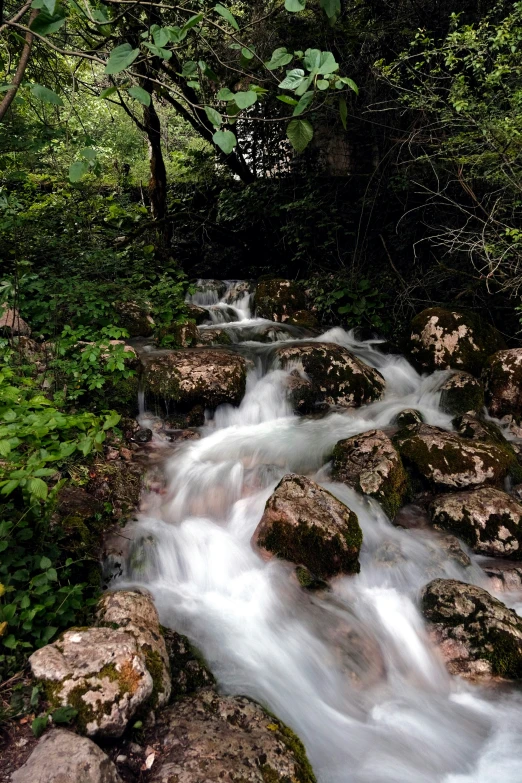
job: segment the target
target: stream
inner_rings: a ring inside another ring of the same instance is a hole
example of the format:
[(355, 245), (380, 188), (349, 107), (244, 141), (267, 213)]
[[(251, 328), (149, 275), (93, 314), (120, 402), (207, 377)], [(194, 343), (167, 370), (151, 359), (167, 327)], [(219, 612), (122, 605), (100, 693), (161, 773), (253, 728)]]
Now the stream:
[[(338, 327), (312, 339), (340, 344), (381, 372), (388, 386), (384, 399), (359, 409), (337, 410), (311, 417), (296, 416), (286, 398), (285, 379), (293, 368), (278, 368), (274, 346), (311, 337), (302, 330), (252, 317), (249, 296), (231, 282), (221, 302), (209, 289), (193, 295), (191, 302), (209, 308), (210, 321), (202, 330), (226, 329), (236, 350), (251, 360), (246, 394), (239, 408), (222, 405), (201, 429), (202, 439), (177, 444), (164, 461), (165, 494), (150, 492), (133, 530), (133, 553), (117, 586), (144, 586), (153, 594), (163, 624), (187, 635), (201, 650), (224, 692), (252, 696), (288, 724), (304, 743), (319, 783), (520, 783), (522, 779), (522, 692), (511, 686), (478, 686), (450, 676), (428, 638), (418, 606), (420, 589), (435, 577), (454, 578), (492, 588), (475, 555), (467, 569), (451, 558), (434, 530), (394, 528), (376, 502), (362, 498), (347, 486), (330, 482), (327, 459), (335, 442), (366, 430), (387, 427), (405, 407), (419, 410), (427, 423), (451, 430), (451, 418), (440, 410), (438, 390), (449, 374), (419, 375), (404, 357), (380, 353), (378, 341), (361, 341)], [(360, 575), (333, 579), (330, 592), (309, 593), (299, 587), (291, 564), (276, 560), (265, 562), (250, 544), (267, 500), (281, 478), (291, 472), (310, 476), (356, 512), (364, 535)], [(499, 598), (522, 613), (522, 596), (504, 593)], [(143, 411), (139, 422), (148, 427), (152, 415)]]

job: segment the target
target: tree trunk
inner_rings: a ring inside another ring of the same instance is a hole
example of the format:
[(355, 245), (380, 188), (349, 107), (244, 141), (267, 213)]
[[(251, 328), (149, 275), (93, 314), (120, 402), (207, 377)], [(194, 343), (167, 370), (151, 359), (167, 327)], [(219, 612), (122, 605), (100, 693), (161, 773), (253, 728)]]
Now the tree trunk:
[[(27, 32), (25, 38), (23, 50), (13, 80), (11, 89), (7, 91), (3, 99), (0, 104), (0, 122), (2, 122), (4, 117), (16, 95), (21, 83), (28, 64), (34, 38), (31, 32)], [(29, 19), (29, 27), (40, 11), (33, 10)]]

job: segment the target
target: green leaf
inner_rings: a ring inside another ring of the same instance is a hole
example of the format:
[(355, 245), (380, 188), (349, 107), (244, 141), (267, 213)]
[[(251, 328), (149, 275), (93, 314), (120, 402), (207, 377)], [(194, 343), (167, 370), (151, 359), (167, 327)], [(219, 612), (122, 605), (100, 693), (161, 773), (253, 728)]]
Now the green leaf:
[(233, 150), (237, 143), (235, 134), (228, 130), (223, 131), (218, 131), (213, 134), (213, 140), (216, 145), (226, 154), (230, 154)]
[(183, 65), (182, 72), (182, 77), (191, 77), (197, 74), (198, 70), (197, 62), (192, 61), (188, 61)]
[(32, 84), (31, 87), (31, 91), (34, 96), (38, 99), (44, 102), (59, 106), (64, 106), (63, 102), (60, 96), (59, 96), (52, 90), (44, 86), (36, 84)]
[(300, 96), (304, 95), (312, 83), (314, 78), (313, 74), (309, 74), (296, 88), (295, 91), (295, 95)]
[(285, 78), (278, 84), (279, 88), (283, 89), (287, 89), (294, 90), (304, 81), (305, 77), (305, 72), (301, 69), (293, 69), (288, 71)]
[(10, 440), (9, 440), (3, 439), (5, 440), (0, 440), (0, 456), (5, 457), (11, 452), (11, 445)]
[(335, 18), (341, 11), (341, 5), (340, 0), (321, 0), (320, 5), (325, 12), (329, 19)]
[(31, 24), (29, 28), (36, 33), (43, 36), (49, 33), (55, 32), (65, 24), (66, 19), (62, 9), (58, 9), (53, 15), (51, 15), (45, 11), (41, 11)]
[(9, 634), (3, 641), (4, 646), (8, 648), (9, 649), (15, 649), (17, 646), (17, 641), (14, 635), (15, 634)]
[(31, 725), (31, 729), (35, 737), (38, 738), (42, 735), (48, 725), (48, 721), (49, 717), (47, 713), (34, 719)]
[(172, 51), (158, 46), (149, 42), (144, 42), (144, 45), (151, 51), (153, 55), (158, 57), (163, 60), (168, 61), (172, 56)]
[(80, 181), (87, 172), (89, 168), (87, 161), (81, 160), (77, 160), (72, 163), (69, 169), (69, 178), (70, 182), (75, 183)]
[(90, 147), (85, 147), (87, 148), (83, 148), (80, 152), (80, 155), (86, 160), (92, 162), (96, 161), (97, 155), (96, 150)]
[(287, 129), (287, 136), (295, 150), (299, 153), (303, 151), (313, 138), (314, 133), (313, 128), (309, 121), (301, 119), (295, 119), (290, 122)]
[(214, 11), (231, 24), (231, 25), (235, 30), (239, 31), (239, 26), (235, 18), (229, 9), (220, 4), (218, 4), (214, 7)]
[(105, 89), (101, 92), (99, 97), (103, 99), (104, 99), (111, 96), (112, 95), (117, 92), (117, 88), (116, 86), (112, 86), (110, 87)]
[(239, 91), (234, 96), (234, 100), (237, 105), (240, 109), (245, 109), (253, 105), (257, 100), (257, 94), (252, 91)]
[(339, 110), (342, 123), (345, 130), (347, 129), (347, 113), (348, 115), (347, 104), (345, 98), (341, 97), (339, 101)]
[(52, 562), (48, 557), (44, 556), (43, 556), (40, 561), (40, 567), (42, 570), (46, 570), (50, 568), (52, 566)]
[(300, 99), (298, 103), (295, 107), (293, 112), (293, 116), (297, 116), (303, 113), (313, 101), (314, 95), (313, 91), (309, 91), (304, 94)]
[(222, 115), (216, 110), (209, 106), (205, 106), (205, 111), (207, 116), (210, 121), (215, 127), (219, 127), (222, 123)]
[(160, 48), (164, 47), (171, 39), (171, 37), (168, 29), (158, 27), (158, 28), (154, 30), (153, 35), (154, 44)]
[(111, 75), (119, 73), (127, 68), (135, 61), (139, 54), (139, 49), (133, 49), (129, 43), (125, 43), (112, 50), (108, 61), (104, 70), (104, 74)]
[(8, 495), (16, 489), (19, 485), (19, 481), (17, 480), (9, 480), (4, 483), (1, 490), (1, 494), (4, 495)]
[(167, 29), (169, 34), (169, 38), (170, 42), (177, 44), (184, 40), (186, 38), (187, 32), (185, 28), (181, 28), (177, 26), (169, 26)]
[(317, 69), (317, 73), (324, 75), (328, 75), (338, 70), (339, 66), (331, 52), (322, 52), (319, 65)]
[(339, 81), (343, 84), (348, 86), (354, 92), (358, 95), (359, 93), (359, 89), (357, 85), (351, 78), (347, 77), (339, 77)]
[(285, 0), (285, 9), (289, 12), (296, 13), (294, 12), (299, 12), (305, 9), (306, 0)]
[(204, 13), (199, 13), (189, 18), (183, 27), (183, 31), (188, 31), (204, 19)]
[(58, 579), (57, 573), (56, 569), (52, 568), (51, 568), (47, 570), (46, 575), (49, 581), (57, 581)]
[(71, 722), (78, 714), (78, 710), (77, 710), (70, 706), (64, 706), (56, 709), (51, 713), (51, 717), (54, 724), (66, 724)]
[(289, 64), (293, 60), (293, 55), (287, 51), (286, 47), (282, 47), (275, 50), (272, 54), (271, 59), (264, 65), (270, 70), (274, 70)]
[(143, 105), (148, 107), (151, 103), (151, 95), (143, 88), (139, 86), (133, 86), (128, 89), (129, 95), (140, 102)]
[(226, 101), (234, 100), (234, 94), (230, 89), (225, 87), (219, 90), (216, 96), (217, 100), (221, 100)]
[(51, 17), (53, 16), (55, 12), (56, 0), (42, 0), (44, 6), (48, 13)]
[(321, 60), (321, 51), (317, 49), (307, 49), (303, 61), (304, 66), (307, 70), (317, 72), (317, 68), (319, 67)]
[(244, 46), (241, 50), (242, 55), (246, 60), (250, 60), (253, 59), (255, 54), (253, 50), (245, 47)]
[(328, 89), (330, 84), (329, 81), (323, 79), (319, 79), (316, 84), (318, 89), (322, 91), (326, 90)]
[(279, 95), (278, 94), (277, 99), (284, 103), (292, 106), (296, 106), (299, 102), (297, 100), (289, 96), (285, 95)]
[(119, 423), (121, 419), (121, 414), (113, 412), (107, 416), (103, 425), (103, 430), (107, 430), (114, 427)]

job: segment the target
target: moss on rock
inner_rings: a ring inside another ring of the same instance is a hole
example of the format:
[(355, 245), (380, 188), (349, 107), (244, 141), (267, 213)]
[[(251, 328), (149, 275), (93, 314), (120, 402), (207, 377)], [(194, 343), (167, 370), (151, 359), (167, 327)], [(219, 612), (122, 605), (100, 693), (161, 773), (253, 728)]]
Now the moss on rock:
[(295, 314), (304, 311), (306, 307), (306, 298), (303, 290), (294, 282), (279, 277), (258, 282), (255, 294), (255, 306), (257, 316), (281, 323), (286, 322)]

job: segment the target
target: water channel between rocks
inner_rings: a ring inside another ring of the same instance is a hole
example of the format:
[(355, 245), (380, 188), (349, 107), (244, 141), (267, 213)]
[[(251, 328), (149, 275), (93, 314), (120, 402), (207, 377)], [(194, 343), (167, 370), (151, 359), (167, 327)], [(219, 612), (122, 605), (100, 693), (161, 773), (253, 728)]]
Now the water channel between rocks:
[[(224, 691), (254, 697), (292, 727), (305, 744), (319, 783), (520, 783), (522, 779), (522, 694), (514, 688), (479, 687), (450, 676), (430, 643), (418, 607), (419, 589), (436, 577), (454, 578), (492, 589), (475, 556), (467, 569), (450, 558), (434, 532), (393, 527), (376, 502), (365, 500), (346, 486), (330, 482), (326, 459), (336, 441), (364, 431), (387, 426), (404, 408), (417, 408), (427, 423), (451, 430), (451, 418), (440, 410), (438, 390), (448, 374), (419, 375), (403, 356), (381, 354), (375, 342), (361, 342), (338, 327), (314, 339), (340, 344), (380, 371), (388, 384), (384, 399), (361, 408), (308, 418), (295, 416), (286, 398), (285, 379), (292, 368), (277, 368), (272, 341), (311, 339), (304, 331), (252, 317), (248, 296), (230, 285), (220, 303), (212, 290), (195, 295), (192, 302), (210, 308), (212, 323), (202, 329), (226, 329), (234, 348), (253, 362), (241, 407), (220, 406), (202, 430), (202, 438), (179, 445), (164, 465), (167, 490), (162, 496), (151, 493), (135, 526), (133, 553), (118, 586), (141, 585), (152, 591), (163, 623), (185, 634), (201, 649)], [(290, 472), (305, 474), (325, 487), (357, 513), (364, 534), (360, 575), (334, 579), (331, 592), (312, 594), (300, 589), (290, 564), (279, 561), (265, 562), (250, 544), (267, 500), (282, 476)], [(522, 609), (515, 601), (521, 596), (511, 595), (511, 607)]]

